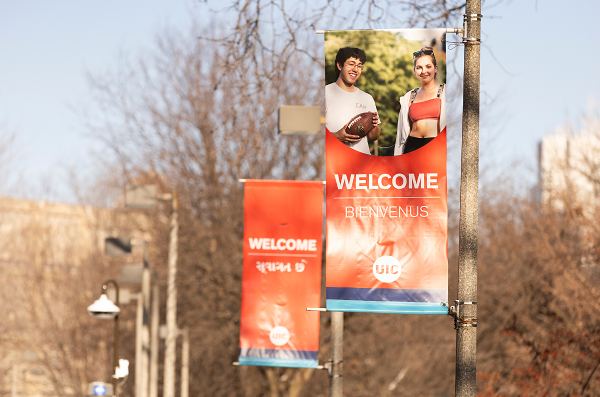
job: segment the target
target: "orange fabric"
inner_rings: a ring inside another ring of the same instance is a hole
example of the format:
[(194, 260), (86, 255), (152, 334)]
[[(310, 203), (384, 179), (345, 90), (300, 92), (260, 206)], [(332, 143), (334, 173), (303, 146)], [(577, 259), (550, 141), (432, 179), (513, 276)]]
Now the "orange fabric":
[[(326, 204), (327, 232), (326, 287), (380, 289), (448, 289), (447, 233), (448, 219), (446, 165), (446, 128), (437, 137), (421, 149), (401, 156), (385, 157), (370, 156), (351, 150), (330, 134), (326, 134)], [(373, 276), (373, 264), (380, 256), (394, 256), (402, 265), (402, 274), (395, 282), (385, 284), (379, 281)], [(434, 188), (428, 188), (428, 175), (435, 174)], [(404, 187), (397, 190), (393, 183)], [(413, 183), (421, 177), (421, 183)]]
[(409, 116), (412, 122), (425, 119), (439, 119), (441, 110), (441, 98), (434, 98), (421, 102), (413, 103), (409, 109)]
[[(321, 181), (275, 181), (247, 180), (245, 184), (244, 203), (244, 215), (243, 269), (240, 337), (240, 348), (282, 350), (319, 351), (319, 313), (306, 311), (306, 307), (320, 307), (321, 277), (323, 198), (323, 185)], [(270, 331), (277, 326), (283, 326), (290, 332), (289, 342), (281, 346), (274, 345), (270, 338)]]

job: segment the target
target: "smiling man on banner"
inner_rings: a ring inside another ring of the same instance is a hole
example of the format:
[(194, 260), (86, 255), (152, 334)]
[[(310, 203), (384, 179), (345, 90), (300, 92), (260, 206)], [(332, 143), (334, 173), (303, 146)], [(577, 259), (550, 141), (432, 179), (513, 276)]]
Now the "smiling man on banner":
[[(378, 139), (381, 132), (380, 123), (375, 103), (372, 96), (357, 88), (355, 84), (360, 76), (367, 57), (364, 51), (358, 48), (345, 47), (339, 49), (335, 60), (337, 80), (325, 87), (326, 99), (326, 128), (340, 141), (353, 149), (366, 154), (370, 154), (367, 138), (373, 141)], [(366, 136), (349, 135), (345, 130), (352, 118), (364, 112), (374, 112), (373, 122), (374, 126)]]

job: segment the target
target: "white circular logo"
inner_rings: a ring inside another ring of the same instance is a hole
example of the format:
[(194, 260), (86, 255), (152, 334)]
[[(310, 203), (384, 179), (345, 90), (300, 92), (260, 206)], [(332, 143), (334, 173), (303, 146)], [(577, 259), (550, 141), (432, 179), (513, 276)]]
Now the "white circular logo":
[(277, 346), (282, 346), (286, 344), (289, 340), (290, 336), (288, 329), (282, 326), (276, 326), (270, 331), (270, 335), (269, 336), (272, 343)]
[(398, 279), (401, 273), (401, 265), (399, 261), (395, 258), (390, 256), (382, 256), (375, 261), (373, 265), (373, 273), (378, 280), (385, 283), (390, 283)]

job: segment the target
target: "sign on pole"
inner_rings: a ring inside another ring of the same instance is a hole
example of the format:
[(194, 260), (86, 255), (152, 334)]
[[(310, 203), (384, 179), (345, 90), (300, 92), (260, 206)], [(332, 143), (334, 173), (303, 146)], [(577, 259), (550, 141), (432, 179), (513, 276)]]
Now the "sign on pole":
[(319, 314), (305, 309), (320, 306), (322, 240), (323, 182), (287, 181), (268, 181), (248, 180), (245, 184), (244, 208), (245, 214), (244, 230), (242, 295), (239, 365), (316, 368), (319, 342)]
[[(326, 82), (326, 214), (327, 218), (326, 289), (327, 310), (334, 311), (427, 314), (447, 314), (448, 288), (447, 231), (446, 130), (445, 103), (445, 47), (442, 41), (446, 29), (410, 29), (404, 30), (352, 31), (325, 32)], [(354, 117), (365, 112), (377, 113), (379, 120), (369, 133), (369, 125), (351, 130), (345, 128)], [(367, 134), (361, 138), (357, 135), (363, 131)]]

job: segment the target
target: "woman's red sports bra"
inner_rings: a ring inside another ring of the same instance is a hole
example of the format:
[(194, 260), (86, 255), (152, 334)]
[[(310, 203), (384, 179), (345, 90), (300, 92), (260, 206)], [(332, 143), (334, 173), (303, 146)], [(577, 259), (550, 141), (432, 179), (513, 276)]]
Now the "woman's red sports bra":
[(432, 99), (421, 102), (413, 103), (416, 97), (417, 89), (414, 90), (414, 94), (410, 104), (409, 111), (409, 117), (412, 122), (419, 121), (417, 120), (432, 119), (437, 120), (440, 118), (441, 110), (441, 100), (440, 96), (441, 94), (442, 86), (441, 84), (438, 90), (437, 97)]

